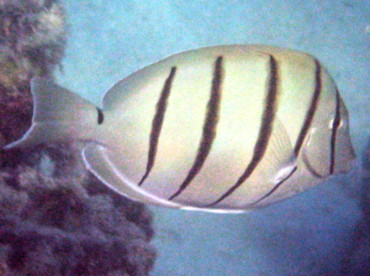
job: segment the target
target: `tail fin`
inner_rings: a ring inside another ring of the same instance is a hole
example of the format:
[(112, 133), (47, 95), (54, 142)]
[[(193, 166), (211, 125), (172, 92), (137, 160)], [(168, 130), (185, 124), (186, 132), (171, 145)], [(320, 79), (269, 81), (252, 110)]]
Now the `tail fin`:
[(99, 109), (77, 95), (57, 85), (50, 78), (34, 78), (31, 82), (31, 89), (34, 102), (34, 106), (32, 122), (32, 126), (21, 139), (10, 144), (3, 148), (6, 149), (25, 147), (48, 142), (82, 139), (91, 140), (97, 123), (97, 118), (102, 115)]

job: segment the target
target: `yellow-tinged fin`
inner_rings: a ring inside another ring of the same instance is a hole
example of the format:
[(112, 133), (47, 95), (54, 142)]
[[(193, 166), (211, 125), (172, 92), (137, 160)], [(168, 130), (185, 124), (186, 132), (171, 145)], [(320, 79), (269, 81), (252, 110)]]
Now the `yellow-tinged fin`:
[(103, 116), (102, 111), (77, 95), (56, 84), (49, 78), (34, 78), (31, 82), (31, 89), (34, 102), (34, 106), (32, 124), (30, 128), (27, 132), (21, 139), (6, 146), (5, 149), (24, 147), (35, 145), (47, 142), (66, 140), (73, 140), (80, 139), (91, 140), (95, 125), (102, 122)]
[(120, 165), (116, 163), (124, 157), (119, 155), (119, 154), (108, 149), (101, 145), (92, 143), (87, 145), (83, 151), (83, 159), (88, 169), (98, 178), (111, 189), (133, 200), (145, 203), (165, 206), (175, 208), (180, 208), (180, 205), (158, 197), (145, 191), (139, 187), (138, 187), (136, 183), (132, 183), (123, 173), (120, 169)]
[(91, 143), (84, 148), (83, 153), (83, 159), (88, 169), (100, 180), (111, 189), (124, 196), (131, 199), (142, 203), (149, 204), (159, 205), (163, 207), (178, 208), (178, 209), (194, 211), (203, 211), (215, 213), (236, 214), (244, 212), (248, 210), (238, 209), (221, 209), (187, 206), (176, 203), (146, 191), (133, 182), (118, 168), (122, 167), (119, 161), (123, 158), (116, 152), (114, 152), (101, 145)]

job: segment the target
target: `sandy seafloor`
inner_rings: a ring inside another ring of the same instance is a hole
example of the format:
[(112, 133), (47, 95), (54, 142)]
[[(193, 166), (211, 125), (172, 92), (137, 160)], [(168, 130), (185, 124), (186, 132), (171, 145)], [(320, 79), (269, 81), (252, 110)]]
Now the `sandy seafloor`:
[[(221, 44), (248, 43), (269, 44), (303, 50), (318, 57), (335, 79), (351, 115), (351, 134), (357, 155), (361, 154), (369, 136), (370, 38), (370, 4), (366, 1), (335, 1), (253, 0), (249, 1), (225, 0), (202, 1), (188, 0), (109, 0), (65, 0), (69, 23), (69, 39), (67, 51), (63, 64), (63, 72), (58, 75), (58, 82), (99, 105), (104, 92), (117, 81), (136, 70), (173, 53), (202, 46)], [(362, 216), (359, 204), (360, 190), (359, 169), (355, 168), (352, 172), (345, 176), (336, 177), (298, 196), (267, 208), (240, 215), (225, 215), (171, 210), (155, 207), (151, 208), (155, 215), (156, 235), (154, 243), (158, 250), (159, 255), (152, 275), (176, 276), (189, 275), (334, 275), (343, 269), (343, 263), (357, 248), (354, 231)]]

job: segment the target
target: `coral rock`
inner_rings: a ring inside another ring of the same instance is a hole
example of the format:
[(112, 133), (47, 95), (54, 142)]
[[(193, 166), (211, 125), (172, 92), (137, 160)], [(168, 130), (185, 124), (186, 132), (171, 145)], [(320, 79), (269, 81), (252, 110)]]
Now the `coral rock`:
[[(0, 268), (16, 275), (148, 275), (153, 266), (156, 255), (155, 249), (149, 244), (153, 234), (151, 213), (141, 204), (133, 202), (111, 191), (84, 169), (79, 152), (81, 145), (55, 144), (51, 146), (41, 146), (23, 156), (19, 165), (4, 168), (0, 173), (0, 264)], [(46, 166), (43, 162), (50, 163)]]

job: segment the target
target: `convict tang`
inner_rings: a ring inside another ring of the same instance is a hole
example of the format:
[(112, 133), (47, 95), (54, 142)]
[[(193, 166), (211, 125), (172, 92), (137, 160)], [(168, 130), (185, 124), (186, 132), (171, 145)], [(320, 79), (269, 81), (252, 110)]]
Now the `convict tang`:
[(5, 148), (21, 147), (58, 140), (83, 140), (87, 144), (82, 154), (87, 167), (92, 172), (104, 183), (116, 191), (132, 199), (147, 203), (177, 208), (213, 211), (237, 212), (267, 205), (289, 197), (314, 185), (331, 175), (349, 171), (353, 162), (354, 154), (349, 135), (347, 110), (332, 79), (316, 58), (301, 52), (280, 48), (257, 45), (230, 45), (204, 48), (176, 54), (138, 71), (118, 82), (105, 94), (101, 109), (45, 78), (35, 78), (32, 82), (32, 91), (35, 104), (32, 126), (22, 139), (11, 144)]

